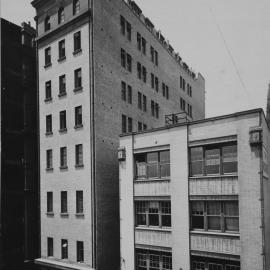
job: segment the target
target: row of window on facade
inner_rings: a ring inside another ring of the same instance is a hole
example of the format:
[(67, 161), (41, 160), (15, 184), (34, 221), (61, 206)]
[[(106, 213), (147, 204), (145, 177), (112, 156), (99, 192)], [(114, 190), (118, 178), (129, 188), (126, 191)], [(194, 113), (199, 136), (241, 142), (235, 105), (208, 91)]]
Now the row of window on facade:
[(213, 259), (215, 258), (210, 259), (206, 258), (194, 257), (195, 258), (191, 258), (191, 270), (240, 270), (240, 264), (239, 262), (229, 261), (218, 259)]
[[(76, 215), (82, 215), (84, 214), (83, 199), (83, 191), (79, 190), (77, 190), (76, 193)], [(61, 201), (61, 210), (60, 214), (64, 216), (67, 216), (68, 214), (68, 195), (67, 191), (61, 191), (60, 195)], [(54, 210), (53, 205), (54, 207), (53, 193), (54, 192), (51, 191), (47, 192), (47, 214), (50, 215), (54, 214)]]
[[(78, 54), (76, 53), (81, 52), (81, 32), (79, 31), (73, 34), (73, 55)], [(66, 50), (65, 39), (64, 39), (58, 42), (58, 62), (60, 62), (66, 59)], [(47, 47), (45, 50), (45, 68), (52, 65), (52, 52), (51, 47)]]
[[(82, 144), (79, 144), (75, 145), (75, 167), (83, 167), (83, 146)], [(67, 151), (67, 147), (60, 147), (60, 152), (59, 150), (60, 157), (60, 161), (59, 168), (62, 169), (66, 169), (68, 168)], [(48, 149), (46, 152), (46, 170), (50, 170), (49, 171), (53, 170), (53, 151), (52, 149)]]
[(192, 87), (188, 82), (187, 84), (185, 80), (181, 75), (180, 78), (180, 90), (181, 88), (184, 92), (186, 89), (186, 85), (187, 87), (187, 93), (191, 98), (192, 96)]
[[(74, 110), (74, 120), (75, 124), (74, 127), (75, 129), (79, 128), (83, 126), (82, 115), (82, 106), (76, 106)], [(64, 110), (59, 112), (59, 132), (65, 132), (67, 131), (67, 127), (66, 110)], [(52, 114), (48, 115), (46, 115), (46, 135), (52, 135), (53, 133), (53, 129)]]
[[(188, 113), (186, 114), (192, 118), (193, 116), (192, 107), (193, 106), (189, 104), (182, 98), (180, 98), (180, 108), (182, 111)], [(186, 105), (187, 103), (187, 107)]]
[[(80, 263), (83, 263), (84, 261), (84, 242), (82, 241), (76, 241), (76, 261)], [(67, 239), (61, 239), (61, 259), (68, 259), (69, 257), (69, 243)], [(54, 255), (54, 240), (52, 237), (48, 237), (47, 240), (47, 256), (49, 257), (53, 257)]]
[[(60, 24), (64, 23), (65, 19), (65, 8), (61, 6), (58, 10), (57, 17), (58, 15), (58, 24)], [(78, 0), (73, 0), (73, 15), (76, 15), (80, 13), (80, 1)], [(51, 17), (47, 15), (44, 21), (44, 31), (49, 31), (51, 28)]]
[[(73, 91), (76, 92), (81, 91), (82, 89), (82, 72), (81, 68), (77, 68), (79, 69), (74, 70), (74, 87)], [(60, 76), (59, 75), (58, 84), (59, 91), (58, 93), (58, 97), (62, 97), (67, 95), (67, 91), (66, 86), (67, 85), (66, 80), (66, 75), (64, 74)], [(45, 102), (51, 101), (52, 99), (52, 84), (51, 80), (46, 82), (45, 83)]]
[[(189, 148), (189, 158), (190, 166), (189, 175), (192, 176), (211, 175), (228, 174), (232, 174), (237, 173), (237, 145), (235, 142), (222, 144), (193, 147)], [(136, 172), (135, 173), (137, 179), (155, 178), (166, 178), (170, 177), (170, 153), (169, 149), (164, 151), (156, 151), (144, 153), (135, 154), (134, 156)]]
[[(127, 115), (122, 115), (122, 133), (133, 132), (133, 119), (130, 117), (125, 116)], [(142, 131), (147, 129), (147, 125), (146, 124), (139, 121), (138, 122), (137, 130), (140, 131)]]
[[(132, 28), (130, 23), (122, 16), (120, 16), (120, 25), (121, 33), (125, 36), (126, 36), (129, 41), (132, 41)], [(147, 55), (147, 48), (146, 50), (147, 44), (146, 40), (138, 31), (137, 33), (137, 49), (143, 53), (145, 55)], [(150, 46), (150, 56), (151, 62), (153, 62), (157, 67), (158, 65), (158, 52), (152, 47), (154, 46)]]

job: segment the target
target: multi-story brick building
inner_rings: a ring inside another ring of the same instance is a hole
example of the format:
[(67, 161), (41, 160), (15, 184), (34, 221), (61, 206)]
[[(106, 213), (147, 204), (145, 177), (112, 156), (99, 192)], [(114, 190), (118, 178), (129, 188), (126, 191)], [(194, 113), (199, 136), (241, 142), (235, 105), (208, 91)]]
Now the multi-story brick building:
[(119, 152), (120, 184), (120, 199), (121, 269), (135, 270), (163, 269), (184, 270), (262, 270), (270, 269), (270, 218), (269, 167), (270, 136), (268, 127), (262, 109), (257, 109), (223, 116), (169, 126), (147, 131), (121, 136)]
[(33, 261), (38, 254), (38, 237), (39, 227), (38, 220), (39, 212), (37, 207), (38, 203), (38, 165), (37, 158), (38, 152), (37, 141), (37, 98), (36, 75), (36, 53), (34, 40), (35, 36), (35, 31), (30, 25), (23, 23), (21, 27), (3, 19), (0, 19), (1, 29), (1, 127), (0, 135), (1, 151), (0, 208), (0, 269), (6, 270), (25, 269), (30, 270), (33, 265)]
[(200, 74), (196, 75), (172, 48), (160, 32), (156, 31), (151, 21), (145, 17), (134, 1), (84, 0), (67, 0), (59, 1), (35, 0), (31, 3), (36, 9), (39, 81), (40, 155), (41, 251), (40, 259), (36, 260), (38, 264), (51, 268), (72, 267), (76, 268), (117, 269), (120, 263), (119, 246), (119, 192), (117, 151), (119, 144), (118, 135), (122, 133), (152, 128), (163, 125), (165, 115), (185, 110), (189, 118), (202, 119), (205, 115), (205, 82)]

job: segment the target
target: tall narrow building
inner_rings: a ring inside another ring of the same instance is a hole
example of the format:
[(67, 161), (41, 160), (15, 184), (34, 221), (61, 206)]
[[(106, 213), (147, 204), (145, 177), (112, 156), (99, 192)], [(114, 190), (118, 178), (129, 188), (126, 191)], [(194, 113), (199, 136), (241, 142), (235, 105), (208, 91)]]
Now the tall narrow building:
[[(41, 254), (36, 263), (48, 269), (118, 269), (120, 263), (119, 244), (119, 192), (117, 150), (119, 145), (118, 134), (155, 128), (164, 124), (165, 115), (182, 112), (184, 119), (201, 119), (205, 117), (205, 81), (201, 74), (197, 74), (185, 63), (161, 33), (156, 30), (151, 20), (143, 15), (141, 10), (134, 1), (113, 0), (64, 0), (60, 1), (34, 0), (32, 4), (36, 9), (39, 82), (40, 156), (40, 201), (41, 223)], [(181, 121), (181, 115), (176, 116), (169, 121)]]
[(37, 103), (36, 70), (36, 51), (34, 45), (35, 31), (30, 25), (23, 23), (21, 27), (5, 20), (1, 18), (1, 128), (1, 169), (0, 192), (0, 270), (32, 269), (34, 259), (38, 253), (38, 230), (39, 226), (38, 222), (39, 218), (38, 209), (38, 165), (37, 158), (38, 154), (37, 139)]

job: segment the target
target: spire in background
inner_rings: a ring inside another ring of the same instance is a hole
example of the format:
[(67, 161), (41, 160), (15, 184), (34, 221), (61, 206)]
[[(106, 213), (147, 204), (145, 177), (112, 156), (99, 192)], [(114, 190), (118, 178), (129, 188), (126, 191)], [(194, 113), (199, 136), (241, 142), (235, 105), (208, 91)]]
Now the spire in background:
[(269, 128), (270, 126), (270, 82), (269, 84), (267, 98), (267, 103), (266, 114), (266, 118), (268, 126)]

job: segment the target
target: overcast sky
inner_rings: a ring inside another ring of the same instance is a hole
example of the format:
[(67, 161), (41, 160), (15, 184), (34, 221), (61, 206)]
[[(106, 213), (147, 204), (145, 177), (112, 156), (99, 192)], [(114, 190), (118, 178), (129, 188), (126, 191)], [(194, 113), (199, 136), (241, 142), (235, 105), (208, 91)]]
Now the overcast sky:
[[(170, 42), (174, 49), (179, 52), (183, 60), (190, 66), (205, 77), (206, 83), (206, 113), (207, 117), (260, 107), (265, 109), (268, 86), (270, 79), (270, 0), (157, 0), (136, 0), (137, 4), (141, 7), (145, 16), (149, 17), (155, 25)], [(29, 0), (1, 0), (1, 16), (20, 25), (21, 21), (30, 21), (34, 24), (33, 18), (36, 14)]]

